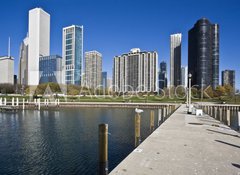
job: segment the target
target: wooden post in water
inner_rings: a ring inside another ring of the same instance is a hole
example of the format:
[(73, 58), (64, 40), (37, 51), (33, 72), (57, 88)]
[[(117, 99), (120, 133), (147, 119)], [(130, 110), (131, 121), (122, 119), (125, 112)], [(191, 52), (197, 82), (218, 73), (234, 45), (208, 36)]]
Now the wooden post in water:
[(150, 132), (153, 132), (154, 130), (154, 112), (155, 111), (151, 110), (150, 115)]
[(158, 109), (158, 126), (160, 126), (160, 124), (162, 121), (162, 109)]
[(141, 121), (141, 117), (139, 113), (136, 113), (135, 118), (135, 147), (136, 147), (140, 144), (141, 140), (140, 131)]
[(230, 110), (228, 108), (227, 113), (227, 125), (230, 126), (230, 121), (231, 123), (230, 118)]
[(107, 175), (108, 173), (108, 124), (100, 124), (99, 127), (99, 175)]

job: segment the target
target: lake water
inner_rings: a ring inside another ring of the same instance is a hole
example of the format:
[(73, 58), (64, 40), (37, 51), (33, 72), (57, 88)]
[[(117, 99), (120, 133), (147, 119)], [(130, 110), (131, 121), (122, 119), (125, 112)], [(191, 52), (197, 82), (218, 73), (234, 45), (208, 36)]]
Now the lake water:
[[(68, 109), (61, 109), (58, 111), (20, 111), (17, 113), (0, 113), (0, 175), (12, 175), (16, 174), (29, 175), (41, 174), (48, 175), (58, 175), (62, 174), (66, 175), (77, 174), (83, 175), (86, 174), (98, 174), (98, 126), (101, 122), (109, 124), (109, 169), (110, 171), (120, 163), (129, 153), (133, 151), (135, 147), (134, 134), (134, 109), (112, 109), (101, 108), (94, 109), (92, 108)], [(150, 133), (150, 110), (144, 110), (141, 121), (141, 136), (143, 141)], [(157, 118), (157, 110), (155, 110), (155, 129)]]

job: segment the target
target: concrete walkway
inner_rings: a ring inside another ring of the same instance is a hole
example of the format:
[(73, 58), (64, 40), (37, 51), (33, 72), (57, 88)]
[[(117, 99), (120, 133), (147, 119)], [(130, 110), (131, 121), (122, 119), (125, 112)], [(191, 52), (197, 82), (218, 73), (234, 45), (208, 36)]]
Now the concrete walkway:
[(110, 175), (119, 174), (123, 175), (125, 174), (132, 175), (136, 174), (141, 175), (210, 175), (240, 175), (240, 134), (206, 115), (202, 117), (197, 117), (193, 115), (187, 115), (186, 108), (183, 104), (170, 118), (157, 129), (136, 149), (111, 172)]

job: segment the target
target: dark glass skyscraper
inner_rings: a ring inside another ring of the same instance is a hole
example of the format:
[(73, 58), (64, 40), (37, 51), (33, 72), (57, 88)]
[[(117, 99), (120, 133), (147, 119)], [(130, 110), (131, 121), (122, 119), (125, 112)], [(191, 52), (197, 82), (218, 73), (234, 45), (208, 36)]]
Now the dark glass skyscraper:
[(198, 20), (192, 29), (188, 33), (188, 63), (189, 71), (192, 75), (192, 84), (198, 86), (199, 88), (204, 87), (211, 86), (215, 89), (219, 84), (219, 24), (211, 24), (208, 19), (204, 18)]
[(160, 64), (159, 77), (159, 88), (162, 89), (166, 88), (167, 86), (167, 66), (166, 62), (162, 61)]

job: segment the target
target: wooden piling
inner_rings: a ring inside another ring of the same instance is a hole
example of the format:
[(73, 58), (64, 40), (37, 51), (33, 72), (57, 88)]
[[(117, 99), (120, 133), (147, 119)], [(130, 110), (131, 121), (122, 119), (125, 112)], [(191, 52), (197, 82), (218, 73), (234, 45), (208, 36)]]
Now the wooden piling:
[(135, 145), (136, 147), (140, 144), (141, 140), (140, 131), (141, 121), (141, 117), (139, 113), (138, 112), (135, 116)]
[(153, 132), (154, 130), (154, 112), (155, 111), (151, 110), (150, 115), (150, 132)]
[(162, 122), (162, 109), (158, 109), (158, 125), (159, 127)]
[(108, 124), (100, 124), (99, 127), (99, 175), (107, 175), (108, 173)]

